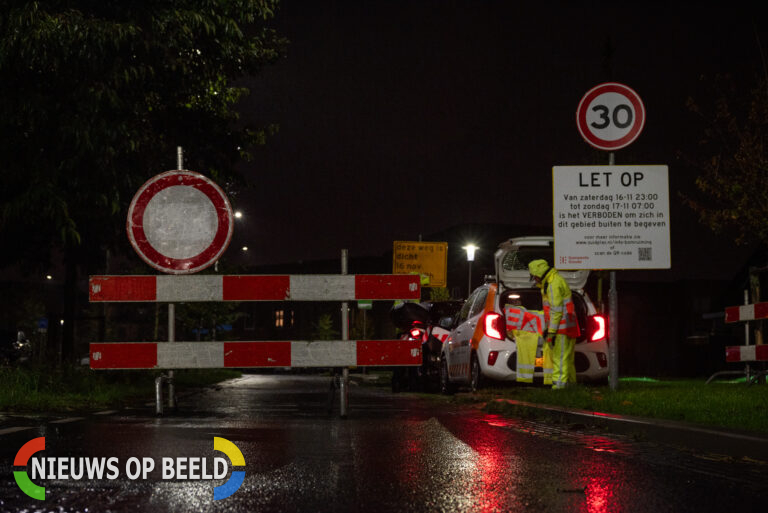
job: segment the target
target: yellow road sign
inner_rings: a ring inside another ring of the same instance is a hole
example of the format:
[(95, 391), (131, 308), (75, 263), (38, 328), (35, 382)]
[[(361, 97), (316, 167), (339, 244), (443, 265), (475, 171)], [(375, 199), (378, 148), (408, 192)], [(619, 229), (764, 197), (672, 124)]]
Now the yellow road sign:
[(429, 282), (422, 287), (446, 287), (447, 253), (447, 242), (395, 241), (393, 253), (393, 274), (405, 274), (418, 273), (429, 277)]

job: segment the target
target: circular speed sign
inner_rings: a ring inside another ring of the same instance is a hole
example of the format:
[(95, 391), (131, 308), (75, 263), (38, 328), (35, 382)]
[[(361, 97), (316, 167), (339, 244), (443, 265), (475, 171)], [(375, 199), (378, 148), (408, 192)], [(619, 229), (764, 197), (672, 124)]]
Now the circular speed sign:
[(203, 270), (215, 262), (227, 248), (233, 232), (233, 216), (231, 206), (224, 192), (209, 178), (192, 171), (176, 170), (158, 174), (145, 183), (134, 196), (129, 207), (126, 228), (131, 244), (142, 259), (155, 269), (172, 274), (186, 274)]
[(632, 143), (639, 135), (643, 128), (646, 118), (644, 105), (636, 92), (627, 86), (619, 83), (603, 83), (593, 88), (584, 95), (577, 108), (576, 118), (578, 130), (587, 143), (598, 149), (610, 151), (622, 148)]

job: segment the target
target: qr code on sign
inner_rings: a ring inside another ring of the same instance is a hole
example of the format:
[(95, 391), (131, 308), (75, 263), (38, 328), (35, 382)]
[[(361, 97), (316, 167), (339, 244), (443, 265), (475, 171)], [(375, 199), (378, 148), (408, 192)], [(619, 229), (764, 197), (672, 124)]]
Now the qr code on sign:
[(641, 247), (643, 248), (638, 248), (638, 257), (639, 261), (651, 261), (652, 259), (652, 248), (650, 247)]

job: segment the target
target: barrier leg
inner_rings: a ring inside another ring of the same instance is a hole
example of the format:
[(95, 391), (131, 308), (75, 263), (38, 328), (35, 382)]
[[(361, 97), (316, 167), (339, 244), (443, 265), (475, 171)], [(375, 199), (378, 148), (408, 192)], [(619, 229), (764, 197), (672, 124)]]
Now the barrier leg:
[(174, 410), (176, 407), (175, 386), (174, 381), (174, 370), (169, 370), (168, 374), (166, 379), (168, 384), (168, 405), (171, 410)]
[(156, 416), (163, 416), (163, 400), (162, 385), (165, 377), (161, 375), (155, 379), (155, 385), (156, 407)]
[(349, 372), (348, 368), (343, 368), (340, 380), (340, 418), (347, 418), (348, 400)]
[(329, 388), (328, 411), (329, 416), (332, 413), (335, 393), (337, 386), (336, 379), (337, 381), (338, 376), (335, 369), (331, 373), (330, 385)]

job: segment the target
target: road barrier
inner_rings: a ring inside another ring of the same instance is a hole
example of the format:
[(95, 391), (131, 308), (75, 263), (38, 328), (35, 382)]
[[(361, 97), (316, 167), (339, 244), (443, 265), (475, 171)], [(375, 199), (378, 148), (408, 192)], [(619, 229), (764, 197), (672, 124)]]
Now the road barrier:
[(148, 276), (92, 276), (89, 280), (89, 298), (91, 302), (181, 302), (262, 301), (335, 301), (420, 299), (420, 279), (417, 275), (152, 275)]
[(422, 365), (421, 342), (417, 340), (326, 340), (320, 341), (244, 341), (222, 342), (150, 342), (90, 343), (90, 368), (96, 370), (135, 369), (267, 368), (284, 367), (299, 368), (406, 366)]
[[(342, 301), (342, 340), (324, 341), (258, 341), (176, 342), (173, 336), (169, 342), (95, 342), (90, 344), (90, 368), (96, 370), (139, 369), (240, 368), (343, 368), (340, 383), (341, 417), (347, 416), (348, 367), (417, 366), (422, 364), (421, 343), (413, 340), (348, 340), (347, 301), (370, 300), (418, 300), (421, 296), (419, 275), (347, 275), (344, 258), (342, 275), (164, 275), (142, 276), (92, 276), (89, 280), (89, 297), (91, 302), (142, 302), (263, 301)], [(169, 396), (173, 397), (171, 372), (168, 376), (161, 376), (156, 382), (157, 413), (162, 415), (162, 383), (169, 383)], [(169, 333), (175, 330), (172, 319), (169, 323)]]
[[(744, 370), (738, 371), (719, 371), (708, 378), (707, 383), (720, 376), (738, 376), (745, 375), (747, 383), (757, 382), (762, 383), (764, 378), (768, 373), (765, 369), (756, 371), (749, 366), (750, 362), (768, 362), (768, 344), (754, 345), (749, 345), (749, 331), (748, 323), (745, 331), (746, 345), (736, 346), (726, 346), (725, 351), (726, 363), (737, 363), (742, 362), (746, 364)], [(728, 307), (725, 310), (725, 323), (747, 322), (768, 319), (768, 301), (759, 303)]]

